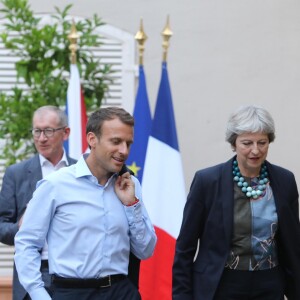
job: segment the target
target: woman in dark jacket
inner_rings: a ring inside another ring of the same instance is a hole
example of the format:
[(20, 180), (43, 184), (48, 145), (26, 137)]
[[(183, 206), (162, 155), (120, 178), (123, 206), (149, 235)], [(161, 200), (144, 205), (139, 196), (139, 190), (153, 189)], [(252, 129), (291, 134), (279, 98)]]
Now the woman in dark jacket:
[(273, 118), (265, 109), (255, 106), (246, 106), (239, 109), (229, 117), (226, 135), (226, 139), (237, 154), (227, 162), (196, 172), (186, 204), (180, 233), (176, 243), (176, 250), (173, 268), (173, 300), (283, 300), (285, 295), (290, 300), (300, 300), (300, 231), (298, 193), (294, 175), (289, 171), (266, 161), (269, 145), (275, 139), (275, 130)]

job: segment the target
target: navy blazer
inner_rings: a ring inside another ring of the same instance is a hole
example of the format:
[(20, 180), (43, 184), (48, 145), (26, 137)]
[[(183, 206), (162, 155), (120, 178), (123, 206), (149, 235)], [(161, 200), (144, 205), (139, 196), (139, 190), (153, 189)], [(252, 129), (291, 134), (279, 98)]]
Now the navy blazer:
[[(212, 300), (219, 284), (230, 249), (233, 226), (233, 215), (234, 199), (232, 169), (233, 158), (227, 162), (196, 172), (191, 187), (184, 210), (182, 225), (176, 244), (176, 250), (173, 267), (173, 300)], [(285, 292), (289, 300), (300, 300), (300, 232), (299, 215), (298, 192), (294, 176), (290, 171), (266, 162), (278, 216), (278, 231), (276, 239), (278, 244), (279, 262), (284, 271), (288, 285)], [(199, 248), (197, 253), (198, 240)]]
[[(36, 187), (37, 182), (42, 179), (42, 172), (40, 164), (39, 155), (37, 154), (29, 159), (7, 167), (3, 179), (0, 195), (0, 242), (9, 245), (14, 245), (14, 237), (18, 230), (18, 221), (22, 216), (26, 208), (27, 204), (32, 197), (32, 195)], [(26, 294), (25, 290), (21, 285), (18, 279), (16, 270), (14, 266), (13, 287), (13, 300), (23, 299)], [(75, 163), (77, 161), (67, 156), (67, 159), (70, 165)]]

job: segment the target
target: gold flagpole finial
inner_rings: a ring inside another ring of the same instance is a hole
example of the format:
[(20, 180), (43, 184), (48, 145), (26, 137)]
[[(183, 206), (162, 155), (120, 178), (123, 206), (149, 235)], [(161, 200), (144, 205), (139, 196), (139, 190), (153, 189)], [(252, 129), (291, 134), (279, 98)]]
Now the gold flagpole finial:
[(169, 16), (167, 16), (167, 22), (165, 27), (161, 34), (162, 34), (163, 40), (162, 47), (163, 45), (163, 62), (166, 62), (167, 60), (167, 53), (169, 46), (169, 41), (173, 33), (170, 29), (169, 22)]
[(72, 24), (71, 31), (69, 35), (68, 36), (69, 42), (70, 40), (70, 44), (69, 48), (71, 52), (71, 64), (76, 64), (76, 55), (77, 45), (77, 41), (79, 37), (78, 33), (77, 32), (74, 20), (73, 19)]
[(145, 49), (144, 44), (148, 37), (147, 36), (144, 31), (143, 25), (143, 21), (141, 17), (140, 24), (140, 28), (138, 32), (136, 33), (135, 38), (137, 40), (139, 47), (139, 65), (143, 65), (143, 54)]

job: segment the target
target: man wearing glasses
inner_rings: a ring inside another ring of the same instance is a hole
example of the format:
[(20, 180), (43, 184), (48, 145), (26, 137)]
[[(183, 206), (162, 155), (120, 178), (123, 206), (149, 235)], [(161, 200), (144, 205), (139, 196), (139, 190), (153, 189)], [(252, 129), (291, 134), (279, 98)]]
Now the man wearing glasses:
[[(0, 193), (0, 242), (9, 245), (14, 245), (14, 238), (22, 222), (22, 218), (28, 202), (32, 197), (37, 182), (49, 174), (61, 168), (75, 163), (76, 161), (66, 155), (63, 146), (64, 141), (68, 139), (70, 132), (67, 121), (67, 117), (63, 111), (54, 106), (43, 106), (35, 111), (33, 117), (31, 130), (35, 147), (38, 153), (28, 160), (12, 165), (7, 168), (3, 178), (2, 187)], [(31, 299), (19, 282), (15, 267), (14, 266), (13, 283), (13, 300)], [(47, 247), (46, 243), (41, 252), (42, 257), (41, 270), (46, 287), (50, 288), (50, 278), (48, 270), (48, 259)]]

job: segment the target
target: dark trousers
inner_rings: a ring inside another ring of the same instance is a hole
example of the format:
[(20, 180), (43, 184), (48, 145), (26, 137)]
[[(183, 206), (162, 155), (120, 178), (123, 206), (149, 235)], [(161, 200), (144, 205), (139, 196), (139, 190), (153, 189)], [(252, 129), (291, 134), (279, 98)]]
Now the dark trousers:
[(268, 270), (254, 271), (224, 270), (222, 277), (215, 295), (214, 300), (284, 300), (284, 292), (285, 282), (282, 270), (278, 267)]
[(131, 279), (126, 278), (126, 279), (120, 281), (107, 288), (68, 288), (54, 287), (54, 294), (52, 298), (54, 300), (141, 300), (141, 297), (137, 289), (134, 285), (130, 280)]

